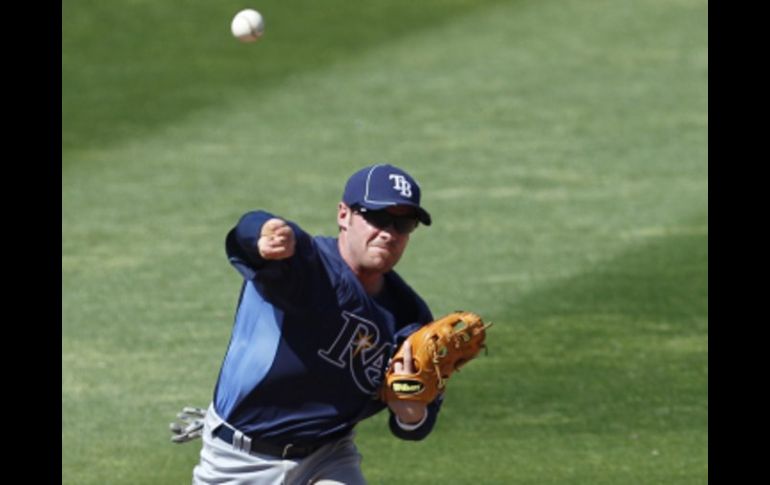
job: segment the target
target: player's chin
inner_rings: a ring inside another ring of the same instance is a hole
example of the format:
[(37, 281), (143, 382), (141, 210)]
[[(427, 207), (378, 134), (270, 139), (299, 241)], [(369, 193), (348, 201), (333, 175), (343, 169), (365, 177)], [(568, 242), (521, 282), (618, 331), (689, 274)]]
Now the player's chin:
[(398, 258), (394, 255), (390, 253), (376, 253), (371, 255), (369, 259), (369, 268), (372, 270), (383, 273), (392, 270), (398, 261)]

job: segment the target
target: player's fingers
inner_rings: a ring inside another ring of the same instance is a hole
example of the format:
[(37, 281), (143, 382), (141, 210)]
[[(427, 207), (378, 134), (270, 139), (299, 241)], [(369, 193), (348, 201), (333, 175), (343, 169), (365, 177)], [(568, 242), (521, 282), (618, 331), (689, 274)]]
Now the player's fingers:
[(273, 228), (271, 234), (275, 236), (284, 238), (288, 238), (293, 232), (290, 226), (284, 221), (278, 220), (280, 223)]
[(288, 258), (294, 255), (294, 248), (292, 245), (291, 247), (283, 245), (269, 245), (260, 245), (260, 254), (264, 259), (269, 260), (280, 260)]
[(268, 237), (280, 232), (281, 229), (285, 227), (288, 228), (286, 222), (281, 219), (277, 218), (272, 218), (265, 222), (262, 226), (260, 232), (260, 236), (264, 237)]
[(294, 247), (296, 240), (294, 232), (292, 228), (286, 225), (286, 229), (285, 234), (281, 234), (284, 238), (286, 245), (290, 247)]
[(404, 367), (403, 372), (407, 374), (414, 374), (413, 363), (413, 359), (411, 345), (410, 341), (406, 340), (404, 343), (404, 354), (403, 352)]
[(270, 260), (271, 259), (280, 259), (286, 255), (284, 254), (287, 249), (282, 246), (278, 246), (266, 245), (261, 248), (260, 252), (263, 258)]
[(273, 232), (275, 233), (271, 236), (271, 240), (276, 244), (282, 245), (286, 250), (290, 250), (294, 248), (295, 242), (294, 232), (290, 226), (286, 225)]
[(295, 237), (292, 229), (283, 219), (273, 218), (263, 224), (258, 243), (259, 252), (262, 257), (269, 260), (277, 260), (289, 258), (294, 254), (295, 248)]

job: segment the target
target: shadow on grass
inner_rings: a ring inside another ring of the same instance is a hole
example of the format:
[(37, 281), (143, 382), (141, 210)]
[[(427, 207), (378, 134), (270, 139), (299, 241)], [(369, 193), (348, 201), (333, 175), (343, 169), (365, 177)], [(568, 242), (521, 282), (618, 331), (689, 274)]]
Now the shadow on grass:
[(604, 264), (550, 288), (523, 298), (500, 319), (500, 326), (492, 329), (488, 338), (489, 354), (452, 384), (466, 389), (449, 390), (455, 402), (446, 411), (478, 408), (482, 402), (484, 418), (473, 424), (476, 429), (481, 423), (502, 440), (524, 434), (637, 433), (644, 429), (662, 433), (684, 430), (700, 437), (707, 432), (708, 398), (708, 233), (704, 217), (683, 228), (640, 236), (634, 248)]
[(703, 330), (696, 322), (706, 318), (708, 310), (708, 236), (703, 223), (684, 226), (680, 229), (662, 230), (656, 234), (640, 235), (632, 249), (606, 263), (546, 291), (526, 297), (511, 310), (514, 315), (530, 320), (541, 320), (565, 315), (571, 318), (594, 315), (618, 315), (629, 321), (675, 321), (681, 323), (680, 330), (690, 327), (695, 330)]

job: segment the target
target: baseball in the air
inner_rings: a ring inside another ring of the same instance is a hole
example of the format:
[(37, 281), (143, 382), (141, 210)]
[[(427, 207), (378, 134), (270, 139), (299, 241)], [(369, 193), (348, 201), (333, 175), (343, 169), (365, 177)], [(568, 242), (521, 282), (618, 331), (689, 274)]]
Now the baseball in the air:
[(245, 9), (238, 12), (234, 17), (231, 24), (231, 28), (232, 34), (242, 42), (255, 42), (263, 35), (264, 29), (264, 21), (262, 15), (254, 9)]

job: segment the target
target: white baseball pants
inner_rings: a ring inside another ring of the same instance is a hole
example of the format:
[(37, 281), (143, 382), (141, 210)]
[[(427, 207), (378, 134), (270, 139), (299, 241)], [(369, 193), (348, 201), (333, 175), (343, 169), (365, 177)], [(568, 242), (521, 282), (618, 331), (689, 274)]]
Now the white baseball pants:
[(216, 484), (239, 485), (306, 485), (310, 484), (325, 485), (362, 485), (366, 483), (361, 471), (360, 465), (362, 458), (353, 442), (354, 432), (325, 445), (307, 457), (300, 459), (284, 459), (265, 454), (249, 453), (214, 436), (211, 432), (224, 423), (210, 405), (207, 412), (202, 437), (203, 444), (200, 454), (200, 461), (193, 471), (193, 485)]

